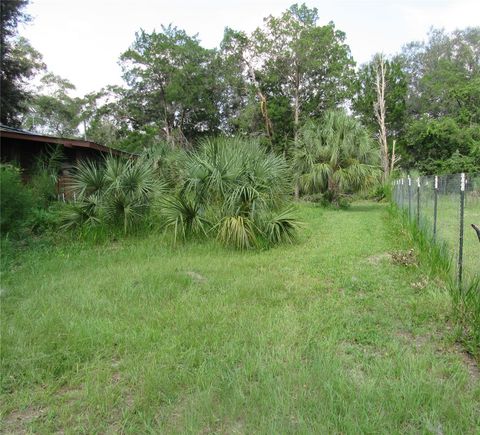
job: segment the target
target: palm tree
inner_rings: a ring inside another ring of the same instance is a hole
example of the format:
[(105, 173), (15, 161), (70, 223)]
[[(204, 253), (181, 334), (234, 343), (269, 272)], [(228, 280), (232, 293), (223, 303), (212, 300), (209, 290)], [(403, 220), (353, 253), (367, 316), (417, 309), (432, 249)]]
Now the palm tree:
[(306, 123), (300, 131), (297, 146), (294, 151), (294, 167), (297, 185), (302, 193), (309, 194), (322, 193), (327, 200), (338, 205), (342, 196), (359, 191), (374, 184), (380, 175), (378, 151), (374, 147), (367, 131), (359, 122), (342, 111), (327, 111), (321, 123), (311, 121)]

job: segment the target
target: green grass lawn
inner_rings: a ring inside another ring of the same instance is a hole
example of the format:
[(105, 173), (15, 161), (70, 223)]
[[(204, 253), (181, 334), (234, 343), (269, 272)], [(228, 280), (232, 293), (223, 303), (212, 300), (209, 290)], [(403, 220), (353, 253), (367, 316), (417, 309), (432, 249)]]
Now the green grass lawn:
[(142, 240), (133, 238), (95, 247), (70, 246), (28, 253), (2, 279), (2, 428), (3, 432), (70, 433), (387, 433), (478, 434), (480, 429), (480, 385), (478, 369), (453, 341), (449, 324), (450, 296), (426, 275), (420, 266), (395, 264), (387, 254), (409, 248), (405, 237), (395, 231), (384, 206), (362, 202), (345, 211), (326, 210), (302, 204), (300, 212), (305, 223), (300, 242), (293, 246), (284, 246), (262, 252), (235, 252), (211, 243), (192, 243), (175, 249), (158, 234)]

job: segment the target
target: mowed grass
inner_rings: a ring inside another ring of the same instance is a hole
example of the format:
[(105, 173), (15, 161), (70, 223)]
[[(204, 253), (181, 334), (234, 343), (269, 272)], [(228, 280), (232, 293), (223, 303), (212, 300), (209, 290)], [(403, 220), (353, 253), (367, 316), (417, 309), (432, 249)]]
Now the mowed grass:
[(450, 296), (418, 266), (393, 264), (388, 253), (411, 248), (390, 221), (385, 206), (363, 202), (346, 211), (324, 210), (308, 204), (299, 207), (305, 224), (299, 243), (260, 252), (235, 252), (211, 243), (192, 243), (173, 249), (169, 241), (156, 234), (146, 239), (126, 239), (99, 247), (73, 246), (32, 252), (2, 278), (2, 428), (3, 432), (72, 433), (478, 433), (480, 429), (480, 386), (478, 368), (454, 343), (449, 327)]

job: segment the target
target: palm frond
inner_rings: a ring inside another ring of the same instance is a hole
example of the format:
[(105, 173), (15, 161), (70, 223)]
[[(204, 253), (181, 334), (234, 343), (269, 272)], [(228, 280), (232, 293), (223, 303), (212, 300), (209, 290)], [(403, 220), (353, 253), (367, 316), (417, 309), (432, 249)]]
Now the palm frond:
[(240, 250), (249, 249), (257, 245), (258, 241), (257, 237), (255, 233), (255, 228), (254, 224), (250, 218), (238, 215), (236, 216), (225, 216), (217, 225), (218, 231), (217, 238), (221, 243), (227, 246), (232, 246)]
[(294, 207), (289, 207), (279, 212), (270, 214), (262, 223), (263, 232), (268, 242), (273, 245), (283, 242), (292, 243), (296, 240), (299, 228), (302, 225), (296, 216)]

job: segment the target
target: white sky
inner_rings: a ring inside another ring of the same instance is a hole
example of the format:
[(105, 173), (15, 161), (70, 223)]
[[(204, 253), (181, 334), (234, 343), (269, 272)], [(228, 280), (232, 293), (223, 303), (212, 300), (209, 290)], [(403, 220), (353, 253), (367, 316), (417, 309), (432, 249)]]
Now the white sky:
[[(128, 48), (133, 41), (135, 32), (141, 28), (150, 31), (171, 23), (187, 31), (190, 35), (198, 33), (204, 47), (212, 48), (220, 44), (225, 26), (240, 30), (251, 31), (262, 23), (262, 19), (270, 14), (278, 15), (296, 0), (212, 0), (208, 1), (182, 0), (32, 0), (26, 11), (33, 17), (33, 22), (20, 28), (20, 34), (28, 38), (36, 49), (42, 54), (49, 69), (56, 74), (68, 79), (76, 86), (78, 95), (97, 90), (108, 84), (122, 84), (121, 71), (117, 63), (120, 54)], [(382, 51), (388, 55), (399, 51), (404, 44), (413, 40), (423, 40), (431, 26), (444, 28), (449, 31), (454, 29), (480, 25), (480, 0), (406, 0), (402, 1), (358, 0), (310, 0), (305, 2), (309, 6), (318, 8), (321, 25), (333, 21), (338, 29), (346, 32), (348, 44), (357, 63), (365, 62), (376, 52)]]

